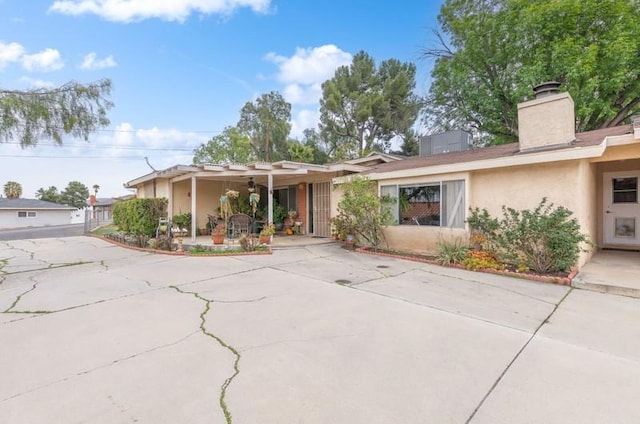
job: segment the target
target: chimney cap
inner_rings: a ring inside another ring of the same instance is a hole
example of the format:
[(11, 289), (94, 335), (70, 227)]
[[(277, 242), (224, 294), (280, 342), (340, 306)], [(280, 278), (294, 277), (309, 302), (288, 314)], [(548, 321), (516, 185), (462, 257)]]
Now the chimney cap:
[(537, 85), (532, 88), (535, 94), (535, 98), (539, 98), (555, 94), (559, 92), (558, 88), (561, 86), (561, 83), (557, 81), (548, 81)]

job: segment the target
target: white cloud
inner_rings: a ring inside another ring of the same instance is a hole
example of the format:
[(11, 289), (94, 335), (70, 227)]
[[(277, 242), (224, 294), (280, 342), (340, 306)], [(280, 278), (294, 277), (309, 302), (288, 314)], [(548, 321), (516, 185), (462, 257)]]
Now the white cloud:
[(44, 50), (44, 51), (30, 55), (24, 55), (22, 58), (23, 67), (29, 71), (51, 71), (58, 70), (64, 67), (59, 50), (48, 48)]
[(332, 77), (336, 69), (343, 65), (349, 65), (352, 60), (352, 54), (343, 51), (333, 44), (312, 48), (297, 48), (295, 54), (291, 57), (287, 57), (271, 53), (266, 54), (267, 59), (279, 65), (280, 69), (278, 76), (279, 80), (286, 83), (297, 83), (309, 85), (316, 83), (321, 83)]
[(352, 54), (343, 51), (333, 44), (329, 44), (313, 48), (297, 48), (294, 55), (289, 58), (272, 52), (266, 55), (265, 59), (277, 64), (279, 68), (277, 76), (278, 80), (285, 83), (284, 96), (291, 104), (313, 104), (318, 102), (321, 96), (321, 84), (332, 77), (338, 67), (351, 64)]
[(317, 83), (306, 86), (298, 84), (290, 84), (285, 87), (283, 95), (291, 104), (317, 104), (322, 95), (321, 83)]
[(37, 89), (41, 88), (50, 89), (56, 87), (56, 84), (50, 81), (43, 80), (30, 78), (31, 77), (23, 77), (19, 79), (21, 82), (31, 88), (35, 88)]
[(96, 53), (92, 52), (85, 56), (80, 68), (87, 70), (97, 70), (116, 67), (117, 64), (112, 55), (108, 55), (108, 56), (102, 59), (96, 59), (97, 57)]
[(147, 0), (56, 0), (48, 10), (70, 15), (94, 14), (111, 21), (126, 22), (132, 22), (152, 18), (158, 18), (162, 20), (184, 22), (192, 13), (209, 14), (219, 14), (228, 15), (240, 8), (248, 8), (258, 13), (268, 13), (270, 5), (270, 0), (165, 0), (161, 1)]
[(24, 47), (18, 43), (13, 42), (8, 44), (0, 41), (0, 69), (3, 69), (6, 65), (10, 63), (19, 61), (24, 54)]
[(303, 137), (303, 133), (305, 129), (316, 128), (320, 118), (320, 114), (319, 110), (314, 110), (304, 109), (299, 111), (292, 116), (291, 126), (292, 125), (290, 136), (291, 134), (291, 137), (300, 139)]

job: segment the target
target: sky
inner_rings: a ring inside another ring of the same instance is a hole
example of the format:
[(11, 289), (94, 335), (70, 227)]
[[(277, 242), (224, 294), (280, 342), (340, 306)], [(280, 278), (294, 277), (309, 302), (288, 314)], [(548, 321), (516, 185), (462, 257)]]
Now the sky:
[(421, 50), (436, 43), (433, 34), (442, 0), (406, 0), (401, 2), (350, 0), (0, 0), (0, 89), (19, 90), (59, 86), (70, 81), (89, 83), (108, 77), (114, 85), (110, 97), (114, 104), (108, 115), (112, 124), (90, 135), (89, 140), (66, 138), (62, 147), (56, 146), (49, 140), (41, 140), (37, 146), (23, 149), (16, 140), (0, 141), (0, 189), (9, 180), (22, 184), (24, 198), (34, 198), (37, 189), (55, 186), (61, 192), (70, 181), (80, 181), (92, 191), (93, 185), (100, 185), (98, 197), (114, 197), (132, 193), (123, 184), (157, 169), (191, 163), (194, 149), (229, 126), (237, 125), (242, 106), (271, 91), (278, 91), (292, 106), (292, 137), (301, 138), (303, 129), (317, 127), (322, 82), (332, 78), (338, 66), (349, 65), (353, 56), (360, 51), (366, 51), (378, 63), (393, 58), (417, 66), (416, 93), (427, 94), (432, 63), (421, 57)]

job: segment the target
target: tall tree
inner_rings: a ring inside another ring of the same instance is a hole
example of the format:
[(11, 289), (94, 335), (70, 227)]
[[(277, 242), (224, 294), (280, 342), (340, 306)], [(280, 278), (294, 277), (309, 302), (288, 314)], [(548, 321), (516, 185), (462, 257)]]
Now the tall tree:
[(240, 119), (237, 126), (239, 130), (250, 138), (252, 151), (256, 159), (266, 161), (276, 161), (286, 159), (288, 155), (288, 146), (287, 142), (291, 127), (290, 123), (291, 117), (291, 104), (287, 102), (280, 93), (273, 91), (268, 94), (264, 94), (253, 102), (247, 102), (240, 111)]
[(296, 140), (289, 140), (289, 150), (288, 148), (289, 155), (289, 159), (293, 161), (307, 163), (313, 163), (314, 157), (314, 151), (312, 147), (304, 144)]
[(302, 144), (309, 147), (313, 153), (313, 158), (311, 163), (320, 164), (324, 164), (329, 162), (330, 158), (328, 152), (328, 144), (315, 129), (312, 128), (303, 130), (303, 135)]
[(497, 144), (517, 140), (517, 103), (531, 98), (533, 86), (545, 81), (558, 80), (571, 95), (576, 105), (576, 130), (583, 131), (620, 125), (640, 110), (640, 24), (640, 2), (633, 0), (481, 0), (446, 0), (438, 17), (440, 28), (437, 46), (425, 50), (426, 57), (435, 59), (426, 111), (428, 121), (434, 129), (463, 129), (485, 137), (489, 142)]
[(415, 123), (422, 103), (420, 98), (414, 94), (416, 69), (414, 64), (401, 62), (395, 59), (384, 60), (377, 68), (373, 59), (366, 53), (362, 51), (354, 56), (351, 65), (338, 68), (332, 78), (322, 84), (323, 97), (320, 102), (320, 129), (322, 137), (330, 142), (332, 155), (338, 159), (352, 158), (364, 155), (372, 151), (389, 151), (393, 137), (404, 139), (410, 136), (412, 127)]
[(41, 188), (37, 191), (35, 195), (37, 199), (57, 203), (61, 203), (61, 195), (58, 190), (55, 186), (51, 186), (47, 189)]
[(106, 78), (97, 82), (85, 85), (74, 82), (70, 82), (55, 89), (37, 89), (25, 91), (0, 89), (0, 139), (7, 141), (15, 140), (20, 142), (22, 148), (35, 145), (43, 138), (51, 139), (57, 144), (62, 144), (62, 138), (64, 134), (70, 134), (75, 137), (81, 137), (88, 141), (88, 135), (97, 129), (108, 125), (107, 111), (114, 105), (108, 99), (111, 88), (111, 81)]
[(17, 199), (21, 197), (22, 193), (22, 187), (18, 182), (12, 181), (8, 181), (4, 186), (4, 193), (6, 198), (11, 199)]
[(94, 191), (94, 196), (97, 196), (98, 190), (99, 192), (100, 186), (98, 184), (94, 184), (92, 187)]
[(213, 137), (206, 143), (204, 143), (194, 150), (193, 164), (211, 164), (234, 163), (246, 163), (256, 159), (251, 148), (251, 141), (249, 137), (243, 134), (235, 127), (227, 126), (222, 133)]
[(60, 197), (61, 197), (60, 203), (61, 203), (78, 208), (81, 208), (87, 206), (87, 200), (89, 196), (89, 189), (85, 185), (80, 182), (76, 181), (70, 181), (67, 186), (62, 192)]

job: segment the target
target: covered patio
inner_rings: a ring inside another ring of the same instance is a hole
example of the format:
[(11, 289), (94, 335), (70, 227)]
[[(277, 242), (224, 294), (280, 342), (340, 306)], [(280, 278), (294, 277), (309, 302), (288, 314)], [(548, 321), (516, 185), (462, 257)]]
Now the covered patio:
[[(259, 226), (254, 224), (278, 223), (279, 217), (274, 214), (276, 207), (286, 212), (295, 211), (298, 234), (325, 238), (330, 236), (330, 218), (336, 206), (332, 191), (332, 178), (365, 171), (369, 164), (360, 161), (321, 165), (284, 161), (273, 163), (256, 162), (248, 164), (194, 165), (178, 165), (151, 173), (128, 182), (124, 187), (136, 189), (138, 198), (164, 197), (168, 199), (168, 218), (187, 213), (191, 214), (190, 238), (184, 240), (185, 244), (212, 244), (211, 235), (200, 236), (201, 229), (205, 229), (211, 217), (219, 217), (221, 213), (222, 199), (230, 190), (239, 193), (239, 203), (248, 201), (250, 193), (259, 195), (259, 204), (249, 214), (253, 222), (251, 232), (256, 232)], [(233, 213), (241, 212), (234, 209)]]

